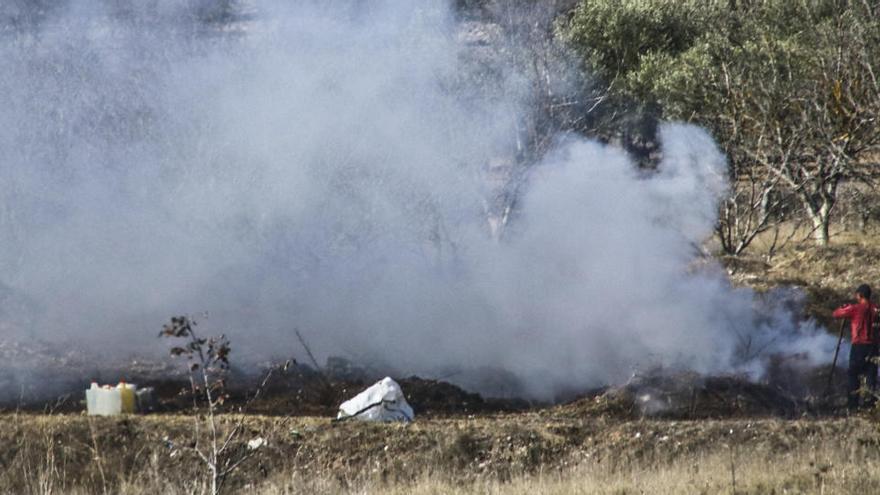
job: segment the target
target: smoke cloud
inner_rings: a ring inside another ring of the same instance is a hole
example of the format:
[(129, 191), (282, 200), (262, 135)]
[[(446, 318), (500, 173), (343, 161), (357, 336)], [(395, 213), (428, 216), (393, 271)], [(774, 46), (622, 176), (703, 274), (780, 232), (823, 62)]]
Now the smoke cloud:
[(511, 67), (490, 96), (473, 90), (467, 49), (445, 4), (388, 0), (380, 2), (302, 2), (281, 6), (265, 5), (232, 23), (213, 24), (171, 2), (155, 2), (149, 7), (94, 7), (92, 2), (73, 2), (44, 13), (37, 22), (8, 22), (0, 33), (0, 237), (0, 318), (15, 337), (84, 342), (96, 349), (121, 349), (132, 354), (158, 348), (154, 335), (168, 316), (206, 311), (210, 330), (228, 333), (239, 355), (299, 354), (293, 329), (300, 328), (319, 355), (342, 355), (409, 373), (433, 375), (449, 370), (495, 368), (515, 373), (531, 396), (547, 398), (564, 389), (619, 382), (638, 368), (657, 365), (688, 368), (707, 373), (761, 370), (761, 354), (802, 352), (818, 362), (834, 347), (822, 330), (748, 290), (733, 288), (715, 265), (695, 266), (696, 247), (711, 234), (717, 200), (725, 193), (725, 161), (708, 134), (693, 126), (672, 123), (661, 126), (662, 159), (657, 172), (639, 171), (622, 149), (563, 135), (552, 153), (529, 168), (513, 217), (500, 240), (490, 234), (487, 205), (497, 190), (489, 165), (514, 155), (519, 121), (528, 118), (527, 79)]

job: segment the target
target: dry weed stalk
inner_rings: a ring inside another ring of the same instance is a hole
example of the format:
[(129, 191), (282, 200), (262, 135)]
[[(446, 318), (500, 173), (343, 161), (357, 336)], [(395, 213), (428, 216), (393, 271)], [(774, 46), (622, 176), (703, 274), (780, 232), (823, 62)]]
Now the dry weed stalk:
[[(226, 380), (229, 368), (230, 341), (223, 335), (216, 337), (199, 337), (195, 331), (196, 322), (187, 316), (171, 317), (171, 322), (163, 327), (160, 337), (184, 339), (186, 345), (171, 347), (171, 356), (187, 358), (194, 412), (198, 413), (194, 422), (194, 439), (191, 449), (207, 468), (211, 494), (216, 495), (220, 493), (229, 477), (243, 464), (257, 454), (259, 448), (265, 443), (261, 440), (244, 448), (238, 442), (243, 431), (244, 418), (239, 416), (225, 434), (219, 431), (217, 417), (223, 404), (230, 398), (226, 388)], [(255, 392), (239, 410), (239, 414), (261, 395), (273, 374), (278, 371), (286, 371), (294, 361), (289, 360), (282, 365), (269, 367)], [(207, 419), (209, 440), (207, 446), (202, 445), (200, 427), (200, 398), (204, 405), (203, 411)]]
[(92, 457), (97, 467), (101, 482), (102, 493), (107, 494), (107, 481), (105, 473), (103, 456), (100, 451), (95, 428), (94, 421), (90, 415), (88, 418), (88, 424), (91, 443), (89, 447), (91, 451)]

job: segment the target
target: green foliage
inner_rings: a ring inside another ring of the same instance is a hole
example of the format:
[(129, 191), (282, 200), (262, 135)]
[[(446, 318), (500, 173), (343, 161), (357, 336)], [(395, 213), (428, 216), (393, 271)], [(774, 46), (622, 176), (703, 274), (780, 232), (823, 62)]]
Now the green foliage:
[(729, 155), (733, 185), (745, 180), (787, 192), (798, 199), (817, 230), (819, 243), (827, 243), (828, 221), (836, 203), (836, 191), (841, 180), (871, 180), (855, 163), (860, 155), (880, 145), (880, 87), (877, 77), (880, 48), (880, 7), (874, 2), (854, 0), (725, 0), (582, 0), (567, 19), (557, 25), (556, 34), (573, 48), (588, 70), (608, 82), (612, 98), (631, 99), (659, 107), (664, 118), (698, 123), (708, 128)]
[(578, 52), (588, 69), (606, 80), (615, 82), (615, 90), (641, 100), (660, 103), (669, 117), (686, 118), (698, 108), (705, 108), (706, 97), (712, 98), (725, 75), (721, 69), (724, 64), (734, 64), (748, 69), (751, 76), (787, 79), (785, 72), (792, 68), (790, 57), (828, 47), (810, 33), (821, 29), (838, 14), (832, 1), (796, 2), (777, 0), (754, 2), (679, 0), (583, 0), (566, 21), (558, 26), (557, 34)]
[(688, 50), (705, 31), (714, 13), (714, 9), (703, 9), (695, 2), (621, 0), (617, 1), (582, 1), (573, 13), (569, 22), (562, 29), (561, 34), (584, 56), (592, 69), (607, 80), (619, 77), (628, 77), (633, 71), (638, 71), (644, 58), (662, 56), (674, 57)]

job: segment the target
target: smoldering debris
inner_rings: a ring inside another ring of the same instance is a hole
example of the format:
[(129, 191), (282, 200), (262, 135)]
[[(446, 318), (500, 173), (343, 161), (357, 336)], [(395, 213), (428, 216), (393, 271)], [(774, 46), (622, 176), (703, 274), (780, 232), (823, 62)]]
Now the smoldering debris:
[[(268, 382), (262, 397), (247, 406), (250, 412), (273, 415), (306, 415), (335, 416), (339, 404), (375, 381), (378, 374), (343, 357), (331, 356), (320, 370), (304, 364), (298, 364), (286, 373), (275, 376)], [(417, 415), (421, 418), (495, 414), (526, 411), (544, 405), (520, 398), (508, 397), (485, 397), (478, 393), (470, 392), (446, 381), (415, 376), (401, 376), (395, 379), (405, 393), (405, 397)], [(257, 380), (257, 376), (240, 377), (231, 383), (232, 397), (231, 406), (242, 403), (248, 391)]]
[[(775, 369), (798, 369), (801, 374), (791, 380), (770, 380), (755, 381), (748, 376), (731, 374), (708, 376), (686, 371), (657, 369), (647, 373), (635, 375), (624, 385), (600, 389), (559, 408), (564, 414), (587, 417), (600, 416), (632, 419), (645, 417), (675, 419), (701, 419), (771, 417), (791, 418), (832, 414), (843, 404), (839, 394), (825, 396), (828, 367), (791, 367), (784, 363), (792, 358), (778, 357)], [(786, 373), (774, 377), (792, 379), (792, 374)], [(838, 386), (843, 375), (838, 371)]]
[(755, 383), (742, 376), (728, 375), (724, 376), (704, 377), (691, 373), (680, 373), (670, 375), (658, 374), (650, 376), (639, 376), (626, 385), (611, 392), (628, 396), (641, 415), (651, 417), (696, 418), (706, 418), (736, 416), (767, 416), (790, 417), (797, 415), (802, 409), (802, 402), (780, 388), (767, 384)]

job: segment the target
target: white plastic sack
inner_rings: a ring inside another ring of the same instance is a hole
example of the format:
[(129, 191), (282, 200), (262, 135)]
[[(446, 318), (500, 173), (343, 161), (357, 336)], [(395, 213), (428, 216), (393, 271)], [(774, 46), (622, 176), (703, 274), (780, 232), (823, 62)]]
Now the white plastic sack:
[(399, 385), (393, 379), (386, 377), (349, 400), (340, 405), (337, 419), (350, 418), (367, 421), (400, 421), (409, 422), (414, 419), (413, 410), (407, 402)]

